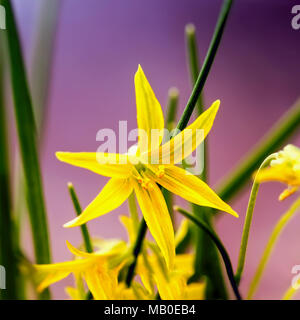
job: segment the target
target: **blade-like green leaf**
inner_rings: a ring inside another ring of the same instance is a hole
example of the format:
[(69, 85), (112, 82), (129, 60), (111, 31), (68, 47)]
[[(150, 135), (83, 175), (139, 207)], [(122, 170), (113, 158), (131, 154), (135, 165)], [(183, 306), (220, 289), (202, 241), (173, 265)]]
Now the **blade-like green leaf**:
[[(18, 294), (17, 281), (19, 276), (18, 273), (18, 266), (15, 249), (13, 233), (14, 225), (12, 212), (10, 188), (11, 187), (10, 183), (9, 162), (9, 154), (7, 141), (6, 122), (4, 91), (3, 70), (2, 71), (3, 62), (3, 58), (0, 51), (0, 155), (1, 153), (0, 160), (0, 265), (6, 269), (6, 290), (0, 290), (0, 297), (3, 299), (18, 299)], [(1, 274), (0, 279), (2, 278)]]
[(37, 137), (32, 105), (27, 80), (22, 54), (19, 36), (11, 3), (9, 0), (0, 0), (0, 4), (4, 6), (6, 10), (6, 19), (7, 29), (5, 33), (7, 41), (7, 47), (10, 64), (10, 72), (14, 102), (15, 115), (19, 144), (24, 172), (26, 192), (26, 196), (32, 230), (36, 262), (41, 264), (50, 262), (50, 251), (49, 242), (47, 221), (40, 170), (37, 148)]

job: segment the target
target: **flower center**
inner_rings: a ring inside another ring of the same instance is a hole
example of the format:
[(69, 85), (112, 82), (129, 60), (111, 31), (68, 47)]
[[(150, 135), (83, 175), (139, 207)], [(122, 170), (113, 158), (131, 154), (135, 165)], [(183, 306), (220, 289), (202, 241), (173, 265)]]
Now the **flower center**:
[(146, 191), (150, 186), (151, 181), (146, 175), (147, 167), (143, 164), (140, 162), (134, 166), (134, 169), (133, 174), (139, 184), (141, 184), (142, 188), (144, 188)]
[(162, 178), (165, 174), (165, 166), (161, 165), (146, 166), (146, 165), (140, 162), (138, 164), (134, 165), (133, 170), (133, 175), (134, 177), (141, 186), (145, 189), (149, 189), (153, 186), (151, 185), (152, 177), (155, 181), (155, 176), (159, 178)]

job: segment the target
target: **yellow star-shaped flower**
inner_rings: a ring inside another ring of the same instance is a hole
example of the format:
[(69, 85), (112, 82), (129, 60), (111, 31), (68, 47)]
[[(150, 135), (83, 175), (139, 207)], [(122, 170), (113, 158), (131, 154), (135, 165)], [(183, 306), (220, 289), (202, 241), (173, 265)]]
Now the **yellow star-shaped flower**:
[(271, 161), (270, 166), (259, 171), (256, 178), (257, 182), (277, 181), (288, 185), (288, 188), (283, 191), (279, 197), (279, 201), (283, 200), (298, 190), (300, 186), (300, 149), (293, 145), (287, 145), (284, 149), (276, 154), (276, 159)]
[[(86, 283), (94, 298), (98, 300), (116, 299), (116, 295), (119, 291), (118, 277), (120, 265), (112, 266), (111, 265), (115, 258), (122, 256), (127, 249), (127, 245), (124, 241), (114, 240), (104, 241), (101, 246), (102, 248), (94, 253), (87, 253), (77, 249), (67, 242), (68, 249), (77, 258), (73, 260), (59, 263), (35, 265), (34, 267), (36, 271), (35, 276), (37, 284), (37, 290), (40, 292), (52, 284), (61, 280), (73, 273), (76, 279), (85, 279)], [(76, 292), (77, 299), (79, 299), (79, 291), (72, 288), (67, 288), (68, 292), (72, 295)]]
[[(170, 140), (162, 145), (162, 136), (154, 141), (151, 134), (154, 130), (164, 130), (164, 121), (162, 109), (140, 65), (135, 76), (135, 80), (137, 115), (137, 121), (139, 132), (137, 151), (133, 154), (91, 153), (79, 153), (57, 152), (58, 159), (69, 164), (91, 170), (96, 173), (111, 178), (93, 202), (84, 210), (80, 216), (65, 225), (65, 227), (74, 227), (105, 214), (119, 207), (130, 195), (134, 190), (143, 215), (149, 229), (157, 243), (169, 267), (173, 265), (175, 256), (174, 233), (172, 224), (166, 204), (159, 185), (193, 203), (218, 209), (229, 213), (237, 217), (237, 213), (227, 204), (221, 200), (213, 190), (197, 177), (176, 166), (180, 162), (194, 151), (210, 131), (219, 107), (219, 101), (214, 102), (212, 106), (202, 114), (187, 128)], [(149, 158), (156, 159), (155, 164), (149, 162)]]

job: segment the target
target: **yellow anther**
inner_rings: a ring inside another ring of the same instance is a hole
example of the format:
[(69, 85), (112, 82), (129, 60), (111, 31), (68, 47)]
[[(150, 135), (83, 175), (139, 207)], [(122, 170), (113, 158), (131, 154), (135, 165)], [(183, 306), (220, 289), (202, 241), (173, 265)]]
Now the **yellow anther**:
[(147, 178), (144, 178), (141, 184), (143, 186), (141, 187), (145, 189), (145, 190), (149, 188), (151, 180)]
[(165, 169), (163, 165), (160, 165), (158, 168), (158, 172), (157, 170), (156, 175), (160, 178), (162, 178), (163, 177), (165, 173)]

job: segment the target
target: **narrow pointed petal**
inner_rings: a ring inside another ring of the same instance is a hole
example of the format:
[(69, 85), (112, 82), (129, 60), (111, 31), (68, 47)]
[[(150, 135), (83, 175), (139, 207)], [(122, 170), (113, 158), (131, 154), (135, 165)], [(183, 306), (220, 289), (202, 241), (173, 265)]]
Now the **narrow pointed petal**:
[(131, 172), (132, 166), (128, 157), (128, 155), (118, 154), (103, 153), (97, 152), (98, 153), (88, 152), (73, 153), (69, 152), (57, 152), (56, 156), (60, 161), (79, 167), (84, 168), (101, 175), (109, 177), (124, 178), (129, 176)]
[(130, 179), (123, 179), (111, 178), (98, 195), (82, 213), (81, 215), (69, 222), (64, 225), (64, 227), (72, 227), (79, 226), (89, 221), (105, 214), (117, 208), (128, 198), (131, 193), (133, 189)]
[[(137, 107), (137, 119), (138, 129), (142, 129), (142, 133), (146, 133), (146, 138), (144, 134), (139, 134), (139, 138), (138, 145), (139, 149), (142, 152), (149, 150), (151, 146), (151, 130), (153, 129), (164, 130), (164, 121), (162, 109), (140, 65), (139, 66), (135, 76), (136, 105)], [(162, 137), (160, 137), (159, 142), (157, 146), (158, 147), (162, 140)]]
[(134, 186), (137, 198), (139, 204), (148, 227), (153, 237), (156, 241), (166, 261), (168, 267), (170, 268), (174, 265), (175, 249), (174, 232), (170, 216), (163, 196), (160, 190), (156, 184), (152, 182), (149, 182), (147, 190), (143, 189), (141, 185), (136, 182)]
[(136, 239), (136, 235), (135, 230), (132, 219), (130, 217), (122, 215), (119, 219), (121, 223), (122, 223), (126, 230), (129, 238), (129, 241), (132, 245)]
[(49, 273), (54, 272), (61, 272), (61, 271), (70, 273), (73, 272), (79, 272), (83, 270), (94, 262), (94, 260), (90, 259), (78, 259), (76, 260), (70, 261), (51, 264), (44, 264), (34, 265), (34, 268), (39, 272)]
[(72, 245), (72, 244), (67, 241), (66, 242), (67, 246), (70, 252), (75, 256), (83, 258), (84, 256), (84, 258), (88, 258), (95, 257), (95, 254), (91, 253), (88, 253), (78, 249)]
[(37, 291), (40, 292), (44, 291), (46, 288), (55, 283), (67, 277), (72, 272), (67, 272), (62, 271), (58, 272), (52, 272), (45, 275), (43, 279), (40, 283), (37, 288)]
[(186, 236), (189, 230), (189, 221), (187, 219), (183, 219), (180, 224), (175, 234), (175, 244), (176, 248), (177, 246)]
[(164, 144), (157, 149), (153, 149), (148, 153), (141, 156), (144, 162), (149, 163), (155, 163), (152, 159), (158, 159), (158, 164), (172, 164), (181, 163), (182, 160), (190, 155), (204, 140), (210, 131), (219, 108), (220, 103), (219, 99), (213, 103), (211, 107), (201, 114), (193, 123), (180, 133), (168, 142)]
[(118, 285), (118, 279), (117, 281), (118, 271), (116, 270), (108, 270), (106, 265), (99, 265), (98, 267), (92, 268), (88, 270), (84, 273), (84, 277), (86, 281), (87, 285), (89, 289), (92, 293), (95, 300), (107, 300), (114, 299), (114, 293)]
[(164, 174), (161, 178), (156, 175), (153, 175), (154, 179), (162, 186), (175, 194), (176, 194), (190, 202), (197, 204), (197, 205), (211, 207), (231, 214), (236, 217), (239, 215), (227, 204), (205, 183), (197, 177), (192, 175), (184, 170), (178, 167), (174, 166), (166, 166), (165, 169)]
[(107, 300), (110, 298), (105, 290), (105, 287), (106, 283), (102, 283), (98, 273), (92, 269), (92, 270), (89, 271), (85, 273), (85, 278), (87, 285), (93, 296), (95, 300)]
[(34, 265), (36, 282), (38, 285), (37, 290), (40, 292), (52, 284), (61, 280), (67, 277), (71, 273), (79, 273), (89, 267), (94, 260), (89, 260), (77, 260), (71, 261), (52, 264), (48, 264)]

